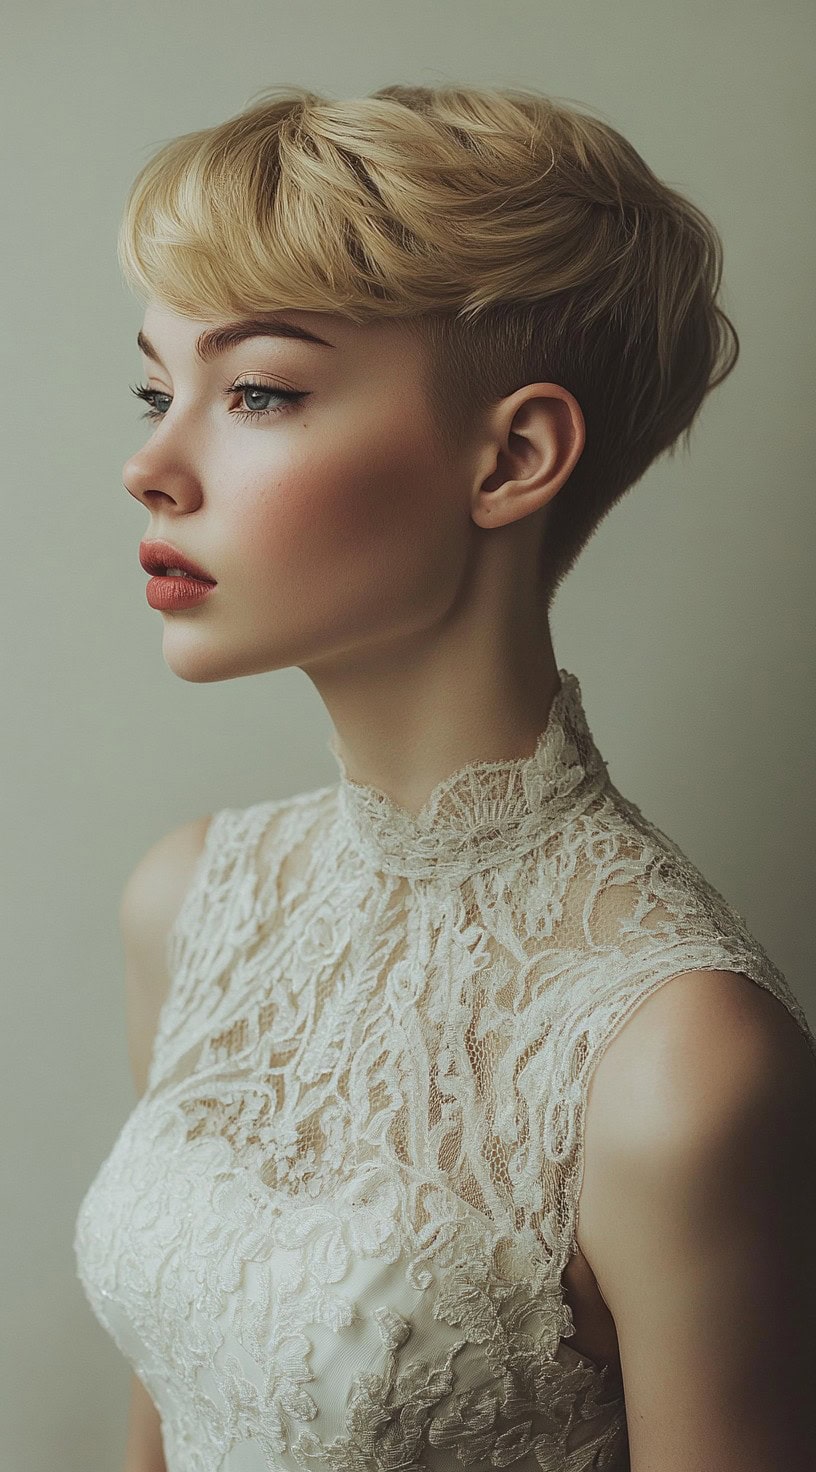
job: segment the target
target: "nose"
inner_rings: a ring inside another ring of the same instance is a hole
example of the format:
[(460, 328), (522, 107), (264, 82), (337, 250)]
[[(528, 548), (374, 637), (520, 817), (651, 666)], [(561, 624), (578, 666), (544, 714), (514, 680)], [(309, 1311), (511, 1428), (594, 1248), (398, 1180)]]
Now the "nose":
[(188, 511), (196, 508), (201, 502), (201, 488), (195, 475), (178, 463), (160, 466), (141, 452), (128, 459), (123, 468), (123, 488), (136, 500), (142, 503), (148, 510), (176, 508), (180, 511)]

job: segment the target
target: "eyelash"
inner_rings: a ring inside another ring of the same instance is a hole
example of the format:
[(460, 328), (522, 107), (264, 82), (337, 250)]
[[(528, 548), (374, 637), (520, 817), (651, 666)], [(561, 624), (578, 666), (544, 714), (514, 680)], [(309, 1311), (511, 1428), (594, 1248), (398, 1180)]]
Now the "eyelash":
[[(232, 417), (245, 421), (262, 418), (276, 413), (283, 412), (295, 402), (305, 397), (305, 393), (288, 390), (284, 390), (256, 381), (245, 380), (227, 388), (223, 391), (226, 396), (248, 389), (254, 389), (282, 398), (285, 402), (274, 407), (263, 410), (254, 410), (232, 411)], [(164, 418), (167, 411), (159, 411), (155, 405), (156, 398), (172, 398), (158, 389), (151, 389), (144, 384), (130, 385), (132, 392), (152, 407), (139, 417), (157, 422)]]

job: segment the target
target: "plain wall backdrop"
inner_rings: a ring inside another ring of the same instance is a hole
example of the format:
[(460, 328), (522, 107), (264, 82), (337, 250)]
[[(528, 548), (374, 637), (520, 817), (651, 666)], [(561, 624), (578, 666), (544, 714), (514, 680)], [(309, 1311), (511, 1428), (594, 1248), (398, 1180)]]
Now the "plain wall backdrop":
[(114, 246), (125, 195), (138, 169), (164, 140), (224, 120), (273, 83), (297, 82), (337, 96), (360, 95), (393, 81), (529, 86), (592, 109), (625, 134), (659, 176), (691, 196), (712, 218), (725, 243), (724, 304), (742, 339), (737, 369), (704, 405), (689, 454), (658, 462), (602, 525), (556, 600), (551, 626), (558, 663), (579, 674), (589, 720), (616, 785), (677, 842), (745, 917), (816, 1023), (813, 928), (814, 522), (814, 71), (816, 10), (802, 0), (571, 0), (324, 0), (320, 3), (42, 3), (4, 8), (2, 76), (2, 662), (2, 1214), (0, 1461), (6, 1472), (120, 1472), (131, 1370), (92, 1315), (75, 1274), (72, 1241), (77, 1206), (135, 1102), (127, 1055), (118, 902), (125, 879), (146, 848), (174, 825), (220, 808), (294, 793), (337, 780), (326, 710), (300, 669), (201, 686), (180, 681), (162, 661), (162, 616), (147, 606), (137, 552), (147, 513), (122, 488), (122, 466), (148, 433), (128, 386), (142, 370), (135, 342), (143, 308), (120, 281)]

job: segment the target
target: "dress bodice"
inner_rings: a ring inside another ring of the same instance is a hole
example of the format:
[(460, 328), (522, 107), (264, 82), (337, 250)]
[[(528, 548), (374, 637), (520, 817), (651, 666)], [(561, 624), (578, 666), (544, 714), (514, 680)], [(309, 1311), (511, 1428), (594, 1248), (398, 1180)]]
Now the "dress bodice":
[(573, 1325), (561, 1278), (572, 1252), (582, 1172), (582, 1126), (590, 1078), (604, 1047), (646, 996), (684, 970), (729, 967), (773, 992), (815, 1042), (799, 1003), (744, 921), (670, 840), (617, 792), (589, 731), (577, 679), (562, 669), (561, 686), (533, 754), (510, 762), (471, 764), (440, 783), (417, 816), (347, 775), (334, 740), (340, 783), (295, 796), (217, 812), (167, 943), (170, 989), (159, 1019), (146, 1089), (79, 1207), (75, 1244), (79, 1275), (94, 1310), (153, 1397), (160, 1414), (168, 1472), (350, 1472), (513, 1468), (515, 1472), (624, 1472), (629, 1467), (622, 1380), (569, 1346)]

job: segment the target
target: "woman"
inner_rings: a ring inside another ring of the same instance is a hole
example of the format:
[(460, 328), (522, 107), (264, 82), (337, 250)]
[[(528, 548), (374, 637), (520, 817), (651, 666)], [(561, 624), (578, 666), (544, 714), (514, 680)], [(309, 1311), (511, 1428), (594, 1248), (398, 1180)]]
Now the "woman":
[(171, 669), (186, 681), (215, 681), (297, 665), (312, 679), (331, 716), (337, 784), (190, 822), (157, 841), (129, 878), (122, 901), (133, 1067), (140, 1099), (81, 1206), (75, 1239), (80, 1275), (92, 1305), (135, 1371), (126, 1472), (254, 1472), (258, 1469), (581, 1468), (802, 1472), (811, 1465), (815, 1040), (797, 998), (737, 912), (613, 784), (589, 728), (577, 678), (556, 664), (548, 623), (555, 591), (606, 512), (692, 424), (706, 395), (735, 365), (739, 341), (718, 304), (722, 249), (714, 227), (605, 123), (532, 92), (391, 86), (361, 100), (329, 100), (301, 88), (276, 89), (235, 119), (168, 143), (136, 178), (123, 219), (119, 259), (147, 306), (139, 341), (150, 379), (138, 389), (156, 429), (125, 467), (125, 486), (151, 516), (140, 554)]

